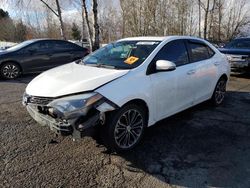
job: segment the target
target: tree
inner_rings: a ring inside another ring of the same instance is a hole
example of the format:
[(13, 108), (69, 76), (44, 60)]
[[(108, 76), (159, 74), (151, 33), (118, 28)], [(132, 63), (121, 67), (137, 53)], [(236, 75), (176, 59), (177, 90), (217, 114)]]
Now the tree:
[(53, 14), (57, 16), (59, 20), (60, 24), (60, 28), (61, 38), (65, 40), (66, 40), (66, 38), (64, 26), (63, 19), (62, 21), (61, 9), (60, 5), (59, 0), (55, 0), (56, 2), (57, 11), (52, 8), (52, 6), (51, 6), (46, 2), (44, 0), (40, 0), (47, 8), (53, 12)]
[(92, 34), (90, 26), (90, 20), (89, 22), (88, 12), (86, 4), (86, 0), (82, 0), (82, 13), (85, 24), (86, 22), (87, 27), (87, 31), (89, 42), (91, 52), (92, 50), (93, 52), (93, 43)]
[(100, 41), (99, 37), (100, 33), (98, 21), (98, 5), (97, 0), (93, 0), (93, 15), (94, 13), (93, 20), (93, 46), (92, 51), (94, 51), (98, 49), (99, 49), (100, 45)]
[(24, 25), (22, 21), (20, 21), (16, 24), (15, 31), (15, 41), (17, 42), (21, 42), (25, 40), (26, 40), (27, 31), (27, 27)]
[(9, 13), (8, 12), (3, 10), (3, 9), (0, 8), (0, 19), (5, 18), (9, 18)]
[(78, 26), (73, 22), (72, 28), (71, 29), (72, 33), (71, 34), (73, 38), (73, 39), (78, 40), (82, 39), (81, 38), (81, 33)]
[(90, 46), (90, 50), (93, 51), (94, 51), (99, 48), (99, 40), (100, 42), (99, 36), (100, 34), (98, 20), (98, 7), (97, 0), (92, 0), (93, 8), (92, 6), (93, 18), (93, 26), (91, 30), (89, 16), (88, 17), (88, 12), (86, 4), (86, 0), (82, 0), (82, 12), (84, 20), (87, 26), (87, 30)]

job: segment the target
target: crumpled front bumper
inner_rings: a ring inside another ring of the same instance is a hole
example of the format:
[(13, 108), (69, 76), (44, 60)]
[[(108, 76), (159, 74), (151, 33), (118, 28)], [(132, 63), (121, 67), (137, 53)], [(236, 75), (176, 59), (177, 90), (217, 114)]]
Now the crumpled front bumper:
[[(64, 136), (71, 135), (75, 138), (81, 138), (86, 133), (88, 129), (97, 125), (98, 124), (104, 124), (105, 120), (105, 113), (114, 110), (118, 107), (116, 105), (107, 99), (104, 98), (92, 105), (85, 108), (71, 116), (54, 117), (46, 111), (41, 110), (42, 108), (46, 108), (49, 106), (42, 104), (44, 105), (34, 103), (33, 104), (34, 100), (27, 99), (27, 95), (24, 95), (23, 101), (23, 105), (26, 106), (27, 110), (33, 119), (41, 125), (44, 126), (48, 126), (52, 131), (56, 133)], [(34, 102), (40, 102), (38, 99)]]
[(73, 129), (72, 125), (71, 125), (67, 122), (63, 122), (58, 121), (55, 119), (47, 115), (42, 114), (37, 111), (35, 106), (29, 105), (26, 106), (27, 110), (33, 119), (41, 125), (43, 126), (47, 126), (54, 132), (58, 134), (65, 135), (70, 135), (73, 133)]

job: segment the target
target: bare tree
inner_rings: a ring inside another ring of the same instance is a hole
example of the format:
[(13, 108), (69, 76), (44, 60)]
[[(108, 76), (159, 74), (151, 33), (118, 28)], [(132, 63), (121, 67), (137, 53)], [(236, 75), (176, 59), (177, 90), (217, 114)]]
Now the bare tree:
[(93, 15), (94, 13), (93, 18), (93, 38), (94, 36), (93, 41), (93, 46), (92, 51), (98, 50), (97, 49), (101, 46), (98, 45), (100, 45), (100, 41), (99, 37), (100, 33), (98, 21), (98, 11), (97, 6), (98, 8), (97, 0), (93, 0)]
[(55, 0), (56, 2), (57, 11), (52, 8), (52, 6), (51, 6), (46, 2), (44, 0), (40, 0), (43, 4), (57, 16), (60, 22), (60, 31), (62, 39), (66, 40), (65, 30), (64, 28), (64, 24), (62, 18), (61, 9), (60, 5), (59, 0)]
[(88, 16), (88, 12), (86, 4), (86, 0), (82, 0), (82, 13), (85, 24), (86, 22), (87, 27), (87, 31), (90, 47), (91, 52), (93, 48), (93, 42), (91, 30), (90, 25), (90, 21)]

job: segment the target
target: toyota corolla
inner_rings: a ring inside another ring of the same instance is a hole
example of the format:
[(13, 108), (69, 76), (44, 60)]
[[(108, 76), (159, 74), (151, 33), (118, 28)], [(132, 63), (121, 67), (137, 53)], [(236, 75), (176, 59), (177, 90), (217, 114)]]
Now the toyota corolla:
[(51, 130), (63, 135), (72, 135), (74, 139), (81, 137), (89, 128), (100, 127), (107, 147), (116, 151), (126, 151), (136, 146), (141, 139), (145, 128), (155, 124), (156, 122), (204, 101), (210, 100), (215, 105), (219, 105), (223, 102), (230, 73), (230, 67), (226, 57), (219, 52), (215, 47), (206, 41), (195, 37), (174, 36), (166, 37), (146, 37), (128, 38), (109, 44), (80, 60), (47, 71), (34, 78), (28, 85), (23, 97), (23, 102), (29, 113), (39, 124), (50, 127)]

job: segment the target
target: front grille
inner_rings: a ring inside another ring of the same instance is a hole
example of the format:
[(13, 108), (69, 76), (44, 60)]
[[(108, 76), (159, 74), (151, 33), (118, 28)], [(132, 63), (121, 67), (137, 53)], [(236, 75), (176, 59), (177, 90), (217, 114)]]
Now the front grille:
[(28, 103), (30, 103), (40, 105), (46, 105), (53, 101), (53, 98), (43, 97), (30, 96), (28, 99)]

